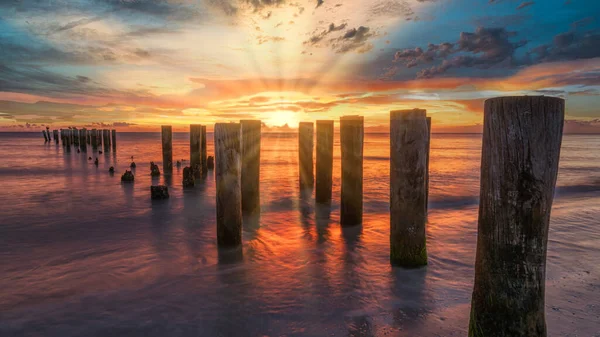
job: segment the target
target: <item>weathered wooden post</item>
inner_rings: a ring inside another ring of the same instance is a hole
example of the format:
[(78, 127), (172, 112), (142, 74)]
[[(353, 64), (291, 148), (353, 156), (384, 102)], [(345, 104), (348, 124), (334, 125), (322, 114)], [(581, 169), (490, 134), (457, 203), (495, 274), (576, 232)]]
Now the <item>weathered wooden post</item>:
[(242, 209), (243, 213), (250, 214), (260, 214), (260, 163), (261, 141), (261, 121), (257, 120), (240, 120), (242, 139), (242, 168), (241, 183)]
[(196, 124), (192, 124), (190, 127), (190, 166), (195, 177), (200, 177), (202, 173), (201, 145), (202, 125)]
[(86, 142), (87, 136), (87, 130), (88, 129), (84, 128), (80, 130), (80, 147), (81, 151), (86, 152), (87, 152), (87, 146)]
[(390, 115), (390, 263), (394, 266), (413, 268), (427, 265), (426, 236), (426, 177), (428, 134), (426, 111), (419, 109), (392, 111)]
[(299, 125), (299, 135), (298, 139), (299, 157), (299, 173), (300, 189), (312, 188), (314, 183), (313, 160), (314, 136), (314, 127), (312, 122), (301, 122)]
[(105, 129), (102, 130), (103, 139), (103, 143), (104, 151), (106, 152), (110, 150), (110, 143), (109, 130)]
[(109, 148), (111, 145), (111, 130), (109, 129), (107, 129), (106, 132), (107, 135), (106, 138), (108, 146)]
[(117, 130), (113, 129), (111, 131), (112, 140), (111, 143), (113, 151), (117, 150), (116, 149), (116, 131)]
[(316, 120), (317, 131), (316, 158), (316, 176), (315, 199), (316, 203), (322, 203), (326, 204), (331, 202), (332, 194), (333, 158), (334, 136), (334, 122), (331, 120)]
[(45, 130), (42, 130), (43, 136), (45, 140), (45, 142), (48, 142), (48, 138)]
[(71, 142), (71, 129), (65, 129), (65, 144), (67, 152), (70, 152)]
[(165, 175), (171, 175), (173, 166), (172, 159), (172, 126), (161, 125), (162, 137), (162, 143), (163, 165), (163, 170)]
[(77, 147), (79, 146), (79, 133), (77, 128), (73, 127), (72, 130), (73, 145)]
[(216, 186), (217, 228), (217, 242), (220, 247), (235, 247), (242, 245), (242, 216), (241, 205), (242, 201), (241, 192), (241, 129), (239, 123), (216, 123), (214, 131), (214, 137), (216, 161)]
[(56, 145), (57, 144), (59, 143), (59, 137), (58, 130), (53, 130), (53, 134)]
[(204, 175), (206, 175), (208, 170), (207, 161), (207, 147), (206, 130), (206, 126), (202, 125), (201, 144), (201, 153), (202, 173)]
[(549, 223), (558, 168), (563, 128), (565, 103), (563, 99), (539, 96), (502, 97), (485, 100), (484, 108), (484, 124), (481, 167), (480, 198), (474, 287), (468, 336), (535, 337), (547, 336), (545, 316), (545, 271)]
[(360, 116), (342, 116), (340, 120), (341, 163), (342, 169), (341, 204), (340, 220), (342, 227), (347, 227), (362, 224), (363, 204), (363, 148), (364, 126), (364, 117)]
[(426, 168), (426, 195), (425, 202), (426, 210), (428, 210), (429, 187), (429, 166), (431, 147), (431, 117), (426, 117), (427, 127), (428, 131), (427, 144)]
[(90, 134), (91, 140), (91, 144), (93, 149), (96, 150), (97, 148), (97, 131), (96, 129), (92, 129), (91, 132), (91, 136)]

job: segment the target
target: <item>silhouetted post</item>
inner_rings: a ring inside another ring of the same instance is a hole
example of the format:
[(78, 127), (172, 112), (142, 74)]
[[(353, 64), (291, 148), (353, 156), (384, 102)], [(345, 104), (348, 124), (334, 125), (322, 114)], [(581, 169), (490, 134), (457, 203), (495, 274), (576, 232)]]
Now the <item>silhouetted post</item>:
[(111, 132), (112, 139), (111, 144), (114, 152), (116, 149), (116, 131), (117, 130), (113, 129), (112, 128)]
[(261, 139), (261, 121), (257, 120), (240, 120), (242, 139), (242, 168), (241, 183), (242, 205), (242, 211), (247, 214), (256, 214), (260, 213), (260, 161)]
[(103, 146), (105, 151), (109, 151), (110, 149), (110, 139), (109, 130), (105, 129), (102, 130), (103, 136)]
[(202, 171), (203, 175), (206, 175), (208, 170), (207, 159), (207, 147), (206, 130), (206, 126), (202, 126), (201, 143), (201, 155)]
[(342, 116), (340, 120), (341, 163), (342, 169), (341, 204), (340, 220), (342, 227), (347, 227), (361, 224), (363, 211), (363, 148), (364, 126), (364, 118), (361, 116)]
[(239, 123), (215, 123), (214, 137), (216, 161), (216, 167), (215, 171), (216, 177), (217, 239), (219, 247), (234, 247), (242, 244), (242, 237), (241, 184), (241, 129)]
[(172, 126), (161, 126), (162, 134), (162, 142), (163, 164), (163, 170), (165, 175), (171, 175), (173, 166), (172, 159)]
[(79, 145), (79, 133), (77, 128), (73, 127), (72, 129), (73, 141), (73, 145), (78, 147)]
[(469, 336), (543, 337), (547, 336), (545, 316), (545, 271), (549, 222), (558, 170), (563, 128), (565, 103), (563, 99), (539, 96), (502, 97), (485, 100), (484, 108), (484, 124), (481, 167), (480, 198), (474, 287), (469, 328)]
[(314, 183), (313, 160), (314, 136), (314, 126), (312, 122), (301, 122), (299, 125), (299, 135), (298, 140), (299, 156), (300, 188), (312, 188)]
[(390, 263), (394, 266), (413, 268), (427, 265), (426, 234), (426, 178), (428, 135), (428, 130), (425, 110), (414, 109), (410, 110), (391, 111), (390, 116)]
[(426, 210), (428, 210), (429, 187), (429, 166), (431, 147), (431, 117), (426, 117), (427, 127), (428, 131), (427, 144), (426, 168), (426, 195), (425, 202)]
[(201, 145), (202, 125), (194, 124), (190, 126), (190, 167), (195, 177), (200, 177), (202, 172)]
[(48, 143), (48, 138), (45, 130), (42, 130), (43, 135), (46, 143), (47, 141)]
[(332, 181), (333, 159), (334, 135), (334, 122), (331, 120), (317, 120), (316, 123), (317, 134), (316, 155), (316, 176), (315, 199), (316, 203), (330, 203), (332, 196)]
[(90, 134), (91, 139), (91, 143), (92, 147), (94, 150), (96, 149), (98, 144), (97, 143), (97, 131), (96, 129), (92, 129), (91, 132), (91, 136)]
[(58, 130), (53, 130), (53, 134), (56, 145), (57, 144), (59, 143), (59, 137)]
[(71, 142), (71, 129), (65, 129), (65, 144), (67, 152), (70, 152)]
[(87, 152), (87, 146), (86, 142), (87, 138), (87, 130), (88, 129), (84, 128), (80, 130), (80, 147), (83, 152)]

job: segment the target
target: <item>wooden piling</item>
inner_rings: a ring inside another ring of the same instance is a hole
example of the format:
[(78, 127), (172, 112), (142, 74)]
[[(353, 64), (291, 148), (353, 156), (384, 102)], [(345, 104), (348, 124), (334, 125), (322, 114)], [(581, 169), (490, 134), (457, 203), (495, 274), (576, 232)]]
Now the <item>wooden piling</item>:
[(87, 141), (86, 143), (87, 137), (87, 130), (88, 129), (84, 128), (80, 130), (80, 148), (83, 152), (87, 152)]
[(111, 144), (114, 152), (116, 149), (116, 131), (117, 130), (113, 129), (111, 131), (111, 138), (112, 136)]
[(78, 147), (79, 145), (79, 136), (78, 129), (76, 128), (72, 128), (72, 132), (73, 138), (72, 136), (73, 141), (73, 145)]
[(201, 154), (202, 150), (201, 147), (202, 125), (194, 124), (190, 126), (190, 167), (195, 177), (200, 177), (202, 173), (202, 163)]
[(162, 143), (163, 165), (163, 170), (165, 175), (171, 175), (173, 166), (172, 151), (172, 126), (161, 125), (162, 137)]
[(51, 135), (50, 130), (48, 126), (46, 126), (46, 134), (48, 138), (49, 143), (52, 139), (52, 136), (51, 138), (52, 134)]
[(299, 180), (301, 189), (312, 188), (314, 183), (313, 160), (314, 136), (314, 126), (312, 122), (301, 122), (299, 125), (299, 135), (298, 139), (299, 157)]
[(206, 175), (208, 170), (207, 159), (207, 147), (206, 130), (206, 126), (202, 125), (201, 144), (201, 153), (202, 173), (204, 175)]
[(484, 108), (484, 124), (480, 184), (480, 196), (474, 288), (472, 298), (469, 332), (469, 336), (527, 337), (543, 337), (547, 335), (545, 316), (545, 273), (549, 222), (558, 170), (563, 128), (565, 103), (563, 99), (543, 96), (526, 96), (522, 97), (502, 97), (485, 100)]
[(390, 115), (390, 263), (394, 266), (413, 268), (427, 265), (426, 234), (426, 178), (428, 134), (426, 111), (419, 109), (392, 111)]
[(342, 175), (340, 220), (342, 227), (348, 227), (362, 224), (363, 204), (363, 149), (364, 127), (364, 117), (360, 116), (344, 116), (340, 118), (340, 133), (341, 153)]
[(57, 144), (59, 143), (59, 137), (58, 130), (53, 130), (53, 134), (56, 145)]
[(261, 121), (257, 120), (240, 120), (242, 139), (242, 168), (241, 183), (242, 205), (242, 212), (246, 214), (260, 214), (260, 163), (261, 141)]
[(48, 142), (48, 137), (45, 130), (42, 130), (43, 136), (45, 140), (45, 142)]
[(316, 140), (316, 171), (315, 202), (326, 204), (331, 202), (332, 195), (333, 159), (334, 135), (334, 122), (331, 120), (316, 120), (316, 127), (317, 131)]
[(102, 130), (103, 142), (103, 147), (105, 152), (110, 150), (110, 141), (109, 130), (105, 129)]
[(65, 129), (65, 144), (67, 152), (70, 152), (71, 142), (71, 129)]
[(428, 213), (429, 185), (429, 166), (431, 147), (431, 117), (426, 117), (427, 127), (428, 132), (427, 141), (426, 163), (426, 193), (425, 204), (426, 210)]
[(97, 137), (97, 130), (92, 128), (90, 137), (92, 148), (95, 149), (96, 149), (98, 145), (97, 142), (98, 138)]
[(234, 247), (242, 245), (241, 230), (242, 232), (241, 189), (241, 129), (239, 123), (216, 123), (214, 131), (214, 137), (216, 161), (216, 196), (217, 218), (217, 242), (220, 247)]

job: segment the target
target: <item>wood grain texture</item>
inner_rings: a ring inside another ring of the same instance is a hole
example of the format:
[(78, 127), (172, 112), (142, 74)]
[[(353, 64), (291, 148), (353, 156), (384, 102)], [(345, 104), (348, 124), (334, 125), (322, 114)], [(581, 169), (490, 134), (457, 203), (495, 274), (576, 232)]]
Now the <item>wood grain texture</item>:
[(429, 161), (430, 163), (431, 143), (431, 125), (432, 121), (431, 117), (426, 117), (428, 132), (427, 143), (426, 164), (426, 196), (425, 201), (426, 211), (428, 211), (429, 202), (428, 204), (429, 196), (429, 186), (430, 178), (429, 180), (430, 172), (430, 168)]
[(362, 224), (363, 206), (363, 150), (364, 128), (364, 118), (361, 116), (342, 116), (340, 120), (341, 165), (342, 172), (341, 201), (340, 222), (342, 227), (349, 227)]
[(220, 247), (235, 247), (242, 244), (241, 176), (241, 129), (239, 123), (216, 123), (214, 136), (215, 142), (215, 159), (217, 226), (217, 242)]
[(246, 214), (260, 214), (260, 163), (261, 141), (261, 129), (262, 123), (258, 120), (240, 120), (242, 136), (242, 175), (241, 179), (242, 207), (242, 211)]
[(317, 129), (316, 160), (316, 174), (315, 199), (317, 203), (330, 203), (332, 196), (333, 158), (334, 134), (334, 120), (316, 120)]
[(547, 336), (544, 307), (546, 255), (550, 215), (558, 170), (563, 128), (565, 103), (563, 99), (539, 96), (525, 97), (505, 97), (490, 99), (485, 102), (477, 249), (476, 253), (475, 276), (469, 331), (469, 336), (528, 337)]
[(163, 166), (163, 171), (165, 175), (171, 175), (173, 166), (172, 145), (172, 127), (163, 125), (161, 126), (162, 144)]
[(202, 125), (196, 124), (191, 124), (190, 127), (190, 168), (192, 169), (193, 175), (197, 177), (201, 176), (202, 170), (202, 163), (201, 154), (202, 150), (201, 145)]
[(206, 130), (206, 126), (204, 125), (202, 126), (201, 143), (201, 156), (202, 170), (203, 176), (207, 176), (206, 175), (208, 171), (207, 160), (207, 151)]
[(299, 172), (300, 176), (299, 179), (301, 188), (312, 188), (314, 182), (313, 159), (314, 137), (314, 126), (312, 122), (301, 122), (299, 125), (299, 136), (298, 140), (299, 156)]
[(425, 110), (414, 109), (410, 110), (391, 111), (390, 116), (390, 263), (395, 266), (411, 268), (427, 265), (426, 234), (426, 174), (427, 162), (428, 130)]

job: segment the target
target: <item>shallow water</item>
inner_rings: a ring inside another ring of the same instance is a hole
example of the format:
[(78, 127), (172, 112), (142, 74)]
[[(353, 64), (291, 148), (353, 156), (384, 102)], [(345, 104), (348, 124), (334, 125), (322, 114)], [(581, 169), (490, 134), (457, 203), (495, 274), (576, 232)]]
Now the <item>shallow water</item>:
[[(389, 136), (382, 133), (365, 135), (364, 186), (364, 226), (342, 230), (339, 225), (340, 157), (337, 135), (334, 158), (333, 202), (330, 209), (314, 208), (314, 196), (301, 195), (298, 188), (297, 138), (295, 134), (263, 134), (261, 157), (261, 224), (245, 223), (242, 262), (234, 252), (218, 253), (216, 241), (214, 176), (211, 171), (205, 181), (189, 191), (181, 189), (182, 169), (175, 169), (172, 179), (151, 179), (149, 161), (155, 161), (162, 170), (160, 134), (118, 133), (117, 151), (100, 154), (64, 152), (62, 145), (44, 144), (42, 134), (0, 134), (0, 327), (0, 336), (428, 336), (466, 336), (474, 271), (481, 135), (432, 135), (430, 211), (427, 231), (429, 266), (418, 270), (403, 270), (389, 267)], [(552, 213), (547, 266), (546, 310), (549, 336), (600, 336), (600, 155), (600, 136), (566, 135), (563, 142), (557, 192)], [(189, 158), (188, 134), (174, 134), (174, 159)], [(150, 201), (150, 184), (169, 184), (170, 200), (155, 202)], [(128, 168), (132, 154), (137, 164), (135, 184), (121, 185), (119, 176)], [(208, 154), (213, 154), (212, 135), (208, 134)], [(87, 157), (99, 157), (98, 169)], [(117, 168), (114, 176), (107, 174), (110, 166)]]

